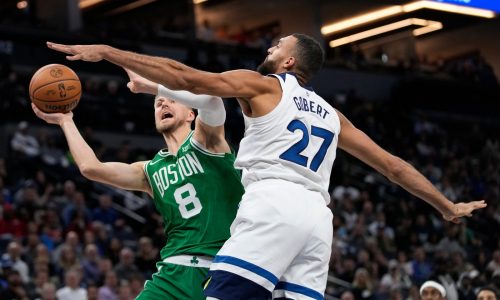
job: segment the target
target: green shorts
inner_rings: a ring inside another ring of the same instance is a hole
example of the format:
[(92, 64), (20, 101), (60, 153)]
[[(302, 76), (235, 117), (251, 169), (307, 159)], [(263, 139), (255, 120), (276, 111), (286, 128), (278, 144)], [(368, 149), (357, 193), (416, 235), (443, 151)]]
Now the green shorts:
[(201, 267), (180, 265), (171, 263), (159, 262), (157, 265), (159, 271), (153, 275), (151, 280), (147, 280), (144, 286), (144, 290), (137, 296), (136, 300), (168, 300), (172, 299), (187, 300), (195, 299), (196, 300), (205, 300), (206, 298), (203, 294), (203, 283), (207, 276), (209, 268)]

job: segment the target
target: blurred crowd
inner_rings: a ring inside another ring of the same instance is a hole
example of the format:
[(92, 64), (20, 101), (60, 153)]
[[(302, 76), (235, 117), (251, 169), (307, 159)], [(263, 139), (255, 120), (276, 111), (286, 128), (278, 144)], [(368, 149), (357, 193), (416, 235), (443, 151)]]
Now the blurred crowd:
[(458, 224), (446, 223), (431, 206), (389, 183), (376, 172), (342, 155), (336, 163), (333, 173), (332, 207), (334, 214), (334, 247), (330, 264), (330, 274), (337, 279), (328, 286), (327, 293), (337, 296), (353, 293), (354, 297), (344, 299), (419, 299), (419, 287), (430, 278), (445, 286), (447, 299), (475, 299), (478, 289), (485, 286), (500, 289), (500, 206), (498, 202), (500, 195), (500, 140), (494, 129), (469, 122), (454, 122), (444, 119), (430, 120), (425, 113), (406, 112), (392, 108), (391, 103), (367, 103), (352, 93), (334, 98), (334, 106), (344, 112), (355, 124), (386, 149), (408, 161), (425, 175), (442, 193), (455, 202), (486, 199), (488, 207)]

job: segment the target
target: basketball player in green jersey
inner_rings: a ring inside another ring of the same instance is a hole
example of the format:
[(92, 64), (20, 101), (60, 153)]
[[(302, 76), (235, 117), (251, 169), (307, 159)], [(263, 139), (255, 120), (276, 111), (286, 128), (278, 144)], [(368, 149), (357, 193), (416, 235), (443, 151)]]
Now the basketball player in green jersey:
[[(161, 92), (155, 97), (154, 110), (156, 127), (166, 142), (167, 148), (159, 151), (152, 160), (128, 164), (116, 162), (100, 162), (93, 151), (81, 136), (73, 120), (73, 112), (63, 114), (59, 113), (45, 114), (33, 105), (31, 106), (37, 116), (49, 123), (59, 125), (65, 134), (70, 150), (81, 172), (86, 178), (120, 188), (137, 191), (145, 191), (153, 197), (157, 209), (163, 218), (167, 242), (161, 251), (161, 261), (157, 263), (158, 271), (146, 282), (145, 287), (137, 299), (204, 299), (202, 287), (203, 281), (207, 275), (211, 260), (229, 237), (229, 227), (235, 216), (243, 191), (240, 175), (233, 167), (235, 156), (225, 139), (224, 132), (225, 110), (221, 99), (216, 97), (192, 94), (187, 92), (174, 92), (160, 86), (150, 93)], [(194, 131), (190, 129), (195, 117), (193, 110), (173, 99), (181, 99), (186, 103), (195, 103), (199, 113)], [(128, 87), (135, 92), (144, 92), (138, 82), (134, 85), (131, 80)]]

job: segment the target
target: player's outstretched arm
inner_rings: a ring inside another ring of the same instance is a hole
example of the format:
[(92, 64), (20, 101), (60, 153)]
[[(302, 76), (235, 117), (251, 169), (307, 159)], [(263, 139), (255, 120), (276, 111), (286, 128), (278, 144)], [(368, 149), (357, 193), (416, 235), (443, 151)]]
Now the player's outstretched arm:
[(411, 165), (399, 158), (387, 152), (379, 146), (364, 133), (355, 127), (347, 118), (337, 111), (340, 118), (341, 126), (341, 132), (339, 136), (339, 147), (372, 167), (381, 173), (393, 182), (399, 185), (412, 194), (424, 200), (430, 204), (442, 214), (444, 219), (458, 223), (460, 217), (466, 216), (470, 216), (474, 210), (486, 207), (486, 204), (484, 200), (465, 203), (453, 203), (441, 193), (419, 172)]
[(220, 73), (214, 73), (198, 70), (171, 59), (144, 55), (118, 49), (105, 45), (66, 45), (47, 42), (47, 46), (51, 49), (68, 54), (67, 59), (94, 62), (105, 60), (130, 70), (152, 81), (163, 85), (173, 90), (185, 90), (197, 94), (205, 94), (223, 97), (234, 97), (251, 100), (272, 94), (278, 97), (281, 93), (281, 88), (276, 79), (270, 78), (253, 71), (245, 70), (237, 70)]
[(223, 101), (220, 97), (205, 95), (197, 95), (187, 91), (177, 91), (171, 90), (161, 85), (151, 81), (125, 68), (130, 80), (126, 86), (134, 93), (144, 93), (156, 95), (174, 100), (187, 106), (198, 109), (198, 116), (196, 123), (194, 135), (194, 139), (208, 150), (215, 153), (230, 153), (230, 148), (225, 138), (224, 125), (226, 117), (226, 113)]
[(32, 108), (36, 115), (48, 123), (59, 125), (62, 129), (67, 140), (70, 151), (82, 175), (89, 179), (111, 185), (117, 187), (130, 190), (143, 191), (147, 192), (151, 195), (151, 190), (144, 173), (143, 169), (145, 162), (138, 162), (131, 164), (113, 162), (103, 163), (99, 161), (94, 152), (86, 142), (81, 135), (73, 120), (73, 113), (54, 113), (48, 114), (41, 111), (32, 103)]

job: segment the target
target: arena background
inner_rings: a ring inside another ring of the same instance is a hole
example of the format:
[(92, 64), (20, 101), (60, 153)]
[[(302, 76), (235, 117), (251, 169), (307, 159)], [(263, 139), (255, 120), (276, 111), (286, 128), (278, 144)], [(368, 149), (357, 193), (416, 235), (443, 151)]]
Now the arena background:
[[(410, 162), (454, 202), (486, 199), (489, 206), (457, 225), (445, 222), (428, 204), (415, 198), (360, 162), (339, 151), (331, 179), (334, 241), (326, 299), (340, 299), (345, 291), (352, 291), (356, 299), (419, 299), (418, 288), (427, 279), (439, 280), (448, 290), (448, 299), (476, 299), (474, 292), (481, 286), (500, 287), (500, 118), (498, 77), (500, 73), (500, 20), (495, 13), (500, 11), (497, 1), (456, 0), (407, 2), (403, 1), (288, 0), (193, 0), (178, 1), (76, 0), (0, 1), (0, 299), (14, 289), (24, 290), (30, 299), (40, 298), (43, 284), (51, 281), (56, 289), (65, 287), (64, 272), (76, 267), (75, 280), (91, 294), (106, 286), (117, 293), (121, 299), (133, 299), (154, 271), (159, 249), (166, 243), (160, 219), (147, 195), (120, 190), (85, 180), (73, 163), (60, 128), (46, 125), (32, 113), (27, 88), (32, 74), (42, 65), (61, 62), (76, 71), (82, 81), (83, 97), (74, 112), (76, 123), (101, 160), (129, 162), (151, 158), (163, 145), (161, 137), (155, 132), (151, 97), (131, 94), (126, 87), (127, 79), (123, 70), (106, 62), (92, 64), (66, 61), (63, 55), (47, 49), (44, 41), (73, 44), (103, 43), (142, 53), (174, 58), (201, 69), (216, 72), (238, 68), (254, 69), (276, 38), (296, 32), (310, 34), (323, 42), (327, 53), (326, 66), (311, 84), (315, 90), (384, 148)], [(236, 101), (225, 99), (228, 116), (226, 126), (228, 139), (236, 149), (243, 133), (243, 121)], [(337, 46), (345, 36), (381, 30), (388, 29), (383, 33)], [(471, 16), (470, 5), (488, 10)], [(117, 278), (104, 278), (103, 273), (115, 269)], [(21, 281), (8, 275), (16, 269)], [(364, 23), (352, 18), (364, 14)], [(445, 3), (454, 3), (453, 12), (449, 8)]]

